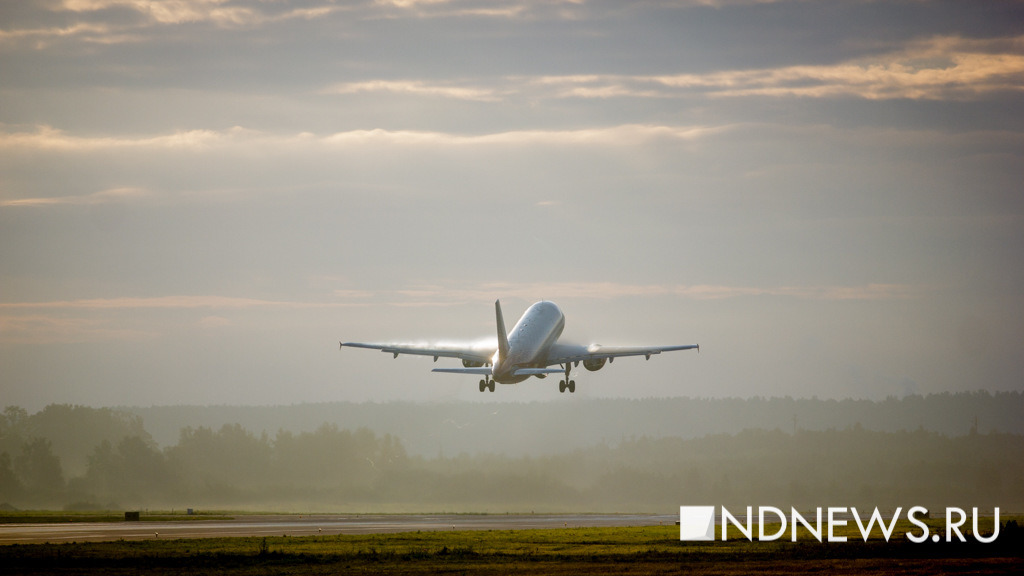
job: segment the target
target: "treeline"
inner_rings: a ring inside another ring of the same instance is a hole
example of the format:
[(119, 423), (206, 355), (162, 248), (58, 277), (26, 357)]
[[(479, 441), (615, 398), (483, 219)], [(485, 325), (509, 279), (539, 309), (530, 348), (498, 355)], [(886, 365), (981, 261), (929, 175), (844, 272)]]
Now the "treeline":
[[(44, 460), (49, 450), (60, 459), (65, 471), (78, 474), (84, 471), (89, 452), (102, 441), (115, 442), (127, 436), (137, 436), (150, 443), (153, 439), (145, 428), (141, 417), (132, 413), (106, 408), (97, 409), (88, 407), (53, 404), (34, 414), (16, 406), (6, 406), (0, 417), (0, 453), (7, 453), (13, 457), (21, 454), (21, 446), (28, 441), (36, 442), (31, 452), (34, 456), (24, 454), (24, 458)], [(42, 440), (46, 440), (50, 447), (44, 447)]]
[[(237, 423), (181, 428), (177, 443), (161, 448), (151, 439), (136, 416), (110, 409), (52, 406), (32, 416), (9, 406), (0, 418), (0, 506), (23, 508), (243, 508), (267, 510), (370, 511), (558, 512), (670, 511), (683, 504), (766, 505), (808, 507), (836, 505), (1001, 507), (1004, 511), (1024, 511), (1024, 434), (977, 433), (951, 437), (921, 429), (897, 432), (872, 431), (856, 425), (839, 430), (751, 430), (686, 439), (641, 436), (593, 445), (555, 455), (515, 456), (485, 453), (427, 457), (409, 455), (396, 436), (324, 424), (311, 431), (252, 432)], [(69, 466), (69, 448), (90, 444), (80, 471)], [(64, 420), (61, 427), (47, 423), (57, 414)]]
[(555, 454), (638, 436), (698, 438), (711, 434), (733, 433), (748, 428), (788, 431), (842, 429), (858, 425), (870, 430), (893, 432), (922, 429), (952, 436), (994, 432), (1024, 434), (1024, 395), (1020, 392), (971, 392), (893, 397), (882, 400), (836, 400), (781, 397), (728, 398), (588, 399), (580, 392), (548, 402), (495, 401), (503, 395), (483, 395), (480, 402), (409, 403), (405, 402), (373, 403), (340, 402), (278, 406), (172, 406), (124, 409), (143, 418), (154, 439), (163, 446), (176, 442), (181, 426), (219, 427), (222, 423), (237, 423), (254, 432), (273, 434), (278, 430), (311, 431), (324, 422), (350, 429), (365, 427), (379, 434), (399, 436), (410, 455), (428, 456), (490, 453), (537, 456)]
[[(226, 424), (216, 430), (205, 427), (183, 427), (177, 444), (161, 449), (142, 427), (138, 417), (113, 410), (54, 405), (31, 417), (18, 407), (8, 407), (0, 417), (0, 504), (16, 507), (61, 507), (87, 509), (117, 509), (121, 507), (203, 505), (271, 505), (282, 502), (323, 501), (329, 496), (365, 494), (386, 472), (405, 463), (407, 457), (400, 443), (388, 434), (380, 437), (365, 429), (341, 430), (329, 423), (312, 432), (294, 433), (282, 430), (273, 437), (256, 435), (237, 424)], [(67, 475), (64, 461), (76, 462), (84, 455), (82, 470)], [(95, 442), (91, 449), (78, 451), (89, 440)], [(49, 425), (58, 414), (63, 426)]]

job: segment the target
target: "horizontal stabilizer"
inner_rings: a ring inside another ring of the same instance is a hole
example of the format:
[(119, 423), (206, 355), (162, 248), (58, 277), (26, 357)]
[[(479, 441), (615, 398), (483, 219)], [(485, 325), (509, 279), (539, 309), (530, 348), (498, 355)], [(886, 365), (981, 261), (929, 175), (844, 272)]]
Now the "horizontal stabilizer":
[(522, 368), (514, 371), (512, 375), (517, 376), (539, 375), (544, 374), (560, 374), (564, 373), (564, 370), (559, 368), (555, 369), (551, 368)]
[(492, 375), (492, 369), (489, 367), (480, 367), (478, 368), (437, 368), (432, 370), (432, 372), (465, 374)]

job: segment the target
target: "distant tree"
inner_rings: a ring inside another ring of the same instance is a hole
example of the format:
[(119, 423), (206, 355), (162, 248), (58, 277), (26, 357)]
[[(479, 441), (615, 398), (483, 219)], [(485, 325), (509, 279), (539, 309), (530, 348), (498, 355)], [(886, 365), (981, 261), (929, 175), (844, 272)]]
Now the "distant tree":
[(171, 493), (176, 491), (176, 477), (162, 452), (156, 449), (155, 444), (135, 436), (122, 438), (115, 449), (108, 440), (102, 441), (88, 457), (87, 473), (76, 484), (76, 488), (101, 501), (134, 502), (167, 502)]
[(34, 438), (23, 444), (21, 452), (14, 460), (14, 469), (28, 496), (35, 500), (51, 501), (61, 495), (65, 486), (64, 478), (60, 461), (54, 453), (49, 440), (44, 438)]
[(130, 436), (122, 439), (118, 444), (117, 449), (118, 455), (123, 463), (124, 475), (128, 484), (138, 489), (159, 489), (171, 476), (164, 455), (158, 450), (153, 442), (136, 436)]
[(271, 448), (269, 440), (264, 434), (258, 437), (237, 424), (223, 425), (217, 433), (208, 427), (182, 428), (179, 443), (166, 451), (168, 462), (192, 489), (202, 491), (208, 488), (227, 493), (235, 492), (237, 488), (247, 488), (264, 485), (271, 460)]
[(87, 457), (93, 448), (105, 440), (116, 446), (124, 437), (137, 437), (146, 442), (153, 442), (150, 436), (143, 426), (142, 419), (136, 415), (109, 408), (99, 408), (62, 404), (50, 404), (39, 412), (28, 417), (25, 421), (23, 436), (28, 437), (43, 437), (51, 441), (53, 451), (60, 459), (66, 473), (76, 475), (84, 473), (87, 465)]
[(408, 457), (405, 449), (399, 438), (386, 433), (379, 443), (378, 451), (382, 464), (390, 468), (403, 468), (408, 462)]
[(6, 433), (10, 431), (17, 431), (26, 423), (28, 416), (27, 411), (17, 406), (6, 406), (0, 418), (0, 433)]
[(86, 473), (81, 480), (84, 489), (101, 498), (105, 498), (112, 494), (118, 494), (122, 487), (122, 478), (124, 477), (123, 462), (116, 454), (109, 440), (103, 440), (88, 457), (88, 464)]
[(334, 424), (324, 424), (312, 432), (307, 432), (296, 435), (282, 431), (277, 434), (273, 444), (273, 459), (274, 477), (280, 482), (295, 486), (334, 488), (369, 487), (383, 471), (404, 461), (406, 455), (397, 440), (388, 437), (381, 442), (371, 430), (360, 428), (355, 431), (341, 430)]
[(22, 489), (21, 484), (15, 474), (12, 464), (10, 456), (6, 451), (0, 454), (0, 503), (8, 503), (16, 499), (21, 495)]
[(16, 406), (7, 406), (0, 415), (0, 452), (7, 452), (10, 454), (15, 454), (19, 451), (24, 438), (27, 435), (26, 430), (26, 426), (28, 415), (24, 409)]

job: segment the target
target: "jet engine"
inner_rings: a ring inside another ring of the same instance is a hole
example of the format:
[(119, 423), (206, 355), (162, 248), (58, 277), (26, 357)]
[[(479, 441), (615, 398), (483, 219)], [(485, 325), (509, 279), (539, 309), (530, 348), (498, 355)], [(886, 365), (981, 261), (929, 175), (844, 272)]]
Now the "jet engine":
[(589, 371), (596, 371), (602, 368), (605, 364), (607, 360), (606, 358), (601, 358), (597, 359), (584, 360), (583, 363), (584, 367)]
[(463, 359), (462, 362), (463, 366), (467, 368), (476, 368), (485, 366), (483, 362), (476, 362), (469, 360)]

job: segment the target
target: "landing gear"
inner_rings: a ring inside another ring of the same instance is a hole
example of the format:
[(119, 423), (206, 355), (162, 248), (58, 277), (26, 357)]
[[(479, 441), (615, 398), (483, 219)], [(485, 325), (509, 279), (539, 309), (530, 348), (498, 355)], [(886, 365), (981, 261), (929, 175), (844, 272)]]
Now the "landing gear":
[(564, 393), (567, 389), (570, 393), (574, 393), (575, 389), (575, 381), (570, 379), (571, 364), (567, 363), (565, 365), (565, 380), (560, 380), (559, 387), (560, 393)]
[(481, 379), (479, 382), (479, 391), (483, 392), (488, 389), (491, 393), (495, 391), (495, 380)]

